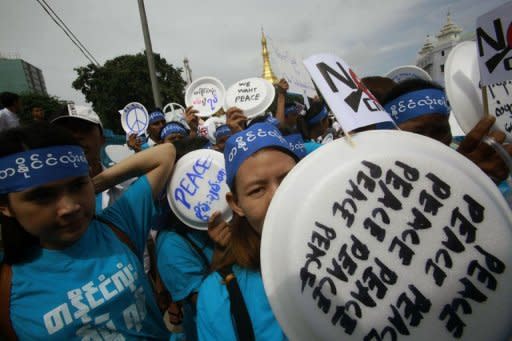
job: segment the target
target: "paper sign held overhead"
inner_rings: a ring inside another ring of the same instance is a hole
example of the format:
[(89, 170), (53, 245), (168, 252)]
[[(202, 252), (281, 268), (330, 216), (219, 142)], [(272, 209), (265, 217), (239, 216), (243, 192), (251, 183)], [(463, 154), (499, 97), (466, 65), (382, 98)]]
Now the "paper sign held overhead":
[(333, 55), (325, 54), (318, 54), (310, 57), (303, 61), (314, 82), (345, 132), (348, 132), (358, 128), (381, 122), (392, 122), (391, 118), (378, 102), (368, 89), (364, 86), (351, 68), (340, 58)]
[(476, 26), (477, 53), (479, 58), (479, 62), (481, 81), (482, 86), (496, 83), (501, 81), (512, 80), (512, 2), (509, 2), (479, 17)]

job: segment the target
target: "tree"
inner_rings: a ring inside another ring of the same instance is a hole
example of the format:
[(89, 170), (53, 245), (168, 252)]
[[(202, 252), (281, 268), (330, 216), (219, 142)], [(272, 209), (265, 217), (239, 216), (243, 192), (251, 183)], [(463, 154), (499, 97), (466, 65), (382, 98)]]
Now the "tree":
[(59, 114), (65, 110), (66, 101), (61, 101), (58, 97), (45, 95), (40, 93), (24, 92), (20, 96), (23, 107), (22, 112), (18, 113), (21, 123), (27, 123), (32, 121), (32, 117), (31, 110), (34, 107), (40, 107), (44, 110), (45, 114), (45, 118), (48, 122), (54, 117)]
[[(78, 74), (77, 78), (72, 84), (73, 88), (81, 91), (88, 102), (92, 103), (93, 108), (100, 116), (105, 127), (109, 128), (118, 133), (123, 133), (121, 126), (118, 110), (122, 109), (127, 104), (131, 102), (140, 102), (151, 112), (154, 108), (154, 104), (146, 55), (140, 53), (135, 55), (123, 55), (107, 61), (103, 66), (89, 65), (74, 69)], [(167, 63), (159, 54), (154, 54), (156, 71), (163, 105), (172, 102), (183, 104), (184, 88), (186, 84), (180, 74), (184, 71), (180, 68), (175, 68)]]

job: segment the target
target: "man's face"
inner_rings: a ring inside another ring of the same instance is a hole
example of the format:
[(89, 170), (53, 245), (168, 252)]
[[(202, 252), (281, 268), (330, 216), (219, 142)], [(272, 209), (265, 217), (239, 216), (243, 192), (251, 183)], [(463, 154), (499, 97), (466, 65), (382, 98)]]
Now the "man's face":
[(45, 112), (44, 112), (43, 108), (39, 107), (33, 107), (31, 113), (32, 111), (32, 116), (33, 120), (37, 121), (41, 121), (44, 120), (45, 116)]
[(432, 138), (447, 145), (451, 144), (452, 138), (451, 129), (449, 123), (449, 116), (440, 114), (428, 114), (426, 115), (420, 116), (409, 120), (400, 124), (399, 128), (405, 131), (411, 132)]
[(156, 142), (160, 142), (160, 133), (162, 129), (165, 125), (166, 123), (164, 119), (162, 119), (148, 125), (147, 131), (149, 136), (152, 140)]

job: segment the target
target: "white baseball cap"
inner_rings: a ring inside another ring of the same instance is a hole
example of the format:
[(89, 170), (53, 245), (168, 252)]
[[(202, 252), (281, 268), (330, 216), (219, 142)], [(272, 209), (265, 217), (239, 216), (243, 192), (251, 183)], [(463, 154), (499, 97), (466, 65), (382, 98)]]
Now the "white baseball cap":
[(65, 114), (57, 117), (51, 121), (52, 124), (59, 120), (66, 118), (72, 118), (84, 120), (99, 125), (103, 131), (103, 126), (101, 121), (97, 113), (95, 113), (91, 107), (83, 106), (77, 106), (73, 104), (67, 104), (67, 115)]

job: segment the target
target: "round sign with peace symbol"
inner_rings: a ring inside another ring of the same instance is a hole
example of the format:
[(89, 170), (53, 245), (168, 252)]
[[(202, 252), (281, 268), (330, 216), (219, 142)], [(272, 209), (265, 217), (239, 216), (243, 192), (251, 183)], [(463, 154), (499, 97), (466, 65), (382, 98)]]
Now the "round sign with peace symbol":
[(149, 116), (147, 111), (145, 107), (141, 104), (137, 102), (133, 102), (126, 105), (122, 111), (121, 118), (121, 123), (123, 128), (127, 134), (135, 134), (139, 135), (145, 132), (148, 126), (149, 122)]

